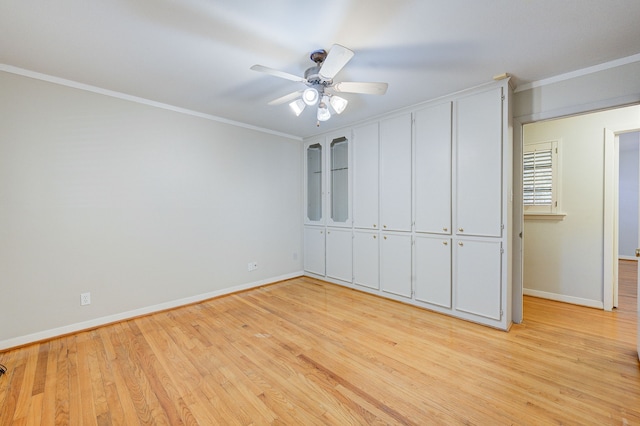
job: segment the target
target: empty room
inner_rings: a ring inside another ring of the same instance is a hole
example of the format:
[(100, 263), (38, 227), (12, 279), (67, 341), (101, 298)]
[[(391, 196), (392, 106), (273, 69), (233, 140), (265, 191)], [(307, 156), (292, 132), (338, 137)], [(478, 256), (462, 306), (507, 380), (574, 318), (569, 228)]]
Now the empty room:
[(0, 425), (69, 425), (198, 424), (202, 425), (535, 424), (640, 425), (640, 372), (638, 314), (640, 91), (640, 3), (635, 0), (330, 1), (118, 0), (107, 2), (23, 0), (0, 1)]

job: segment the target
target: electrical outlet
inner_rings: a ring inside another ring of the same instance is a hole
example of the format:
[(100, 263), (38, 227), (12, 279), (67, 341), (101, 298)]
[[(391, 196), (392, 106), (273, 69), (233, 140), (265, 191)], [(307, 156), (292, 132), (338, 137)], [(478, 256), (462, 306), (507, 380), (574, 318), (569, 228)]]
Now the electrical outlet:
[(91, 297), (90, 292), (86, 292), (88, 293), (82, 293), (80, 296), (80, 301), (82, 306), (87, 305), (89, 305), (91, 302)]
[(258, 267), (258, 266), (257, 262), (252, 262), (248, 263), (248, 271), (253, 271), (257, 269)]

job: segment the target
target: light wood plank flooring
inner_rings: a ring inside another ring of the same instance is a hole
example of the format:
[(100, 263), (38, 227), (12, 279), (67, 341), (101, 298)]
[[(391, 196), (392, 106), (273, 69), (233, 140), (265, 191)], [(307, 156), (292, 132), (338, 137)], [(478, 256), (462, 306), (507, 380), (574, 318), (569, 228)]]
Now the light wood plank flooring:
[[(0, 424), (119, 425), (152, 424), (250, 425), (467, 424), (491, 425), (514, 424), (640, 424), (640, 368), (636, 352), (636, 294), (624, 294), (624, 302), (617, 311), (609, 312), (525, 297), (525, 322), (506, 333), (308, 278), (300, 278), (1, 353), (0, 362), (10, 369), (0, 380)], [(620, 270), (627, 280), (635, 280), (635, 271)], [(621, 291), (633, 292), (635, 286), (621, 286)]]

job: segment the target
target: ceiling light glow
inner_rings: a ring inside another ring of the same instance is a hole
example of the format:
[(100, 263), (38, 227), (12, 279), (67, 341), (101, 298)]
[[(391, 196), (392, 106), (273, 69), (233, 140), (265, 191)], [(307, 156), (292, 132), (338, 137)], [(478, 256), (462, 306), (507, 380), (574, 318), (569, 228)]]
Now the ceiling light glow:
[(307, 88), (303, 93), (302, 98), (304, 102), (305, 103), (310, 106), (314, 105), (318, 102), (319, 96), (319, 95), (318, 91), (314, 88)]

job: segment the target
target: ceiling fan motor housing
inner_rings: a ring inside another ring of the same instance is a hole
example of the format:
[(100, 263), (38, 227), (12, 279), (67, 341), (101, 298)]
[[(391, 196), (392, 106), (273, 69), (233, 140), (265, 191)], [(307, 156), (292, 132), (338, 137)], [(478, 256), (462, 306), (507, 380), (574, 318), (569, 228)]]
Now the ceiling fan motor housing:
[(321, 90), (315, 86), (320, 86), (323, 88), (327, 87), (333, 84), (333, 79), (327, 79), (323, 77), (319, 74), (321, 68), (321, 64), (318, 65), (309, 68), (305, 71), (304, 76), (306, 80), (308, 85), (314, 87), (319, 90)]

